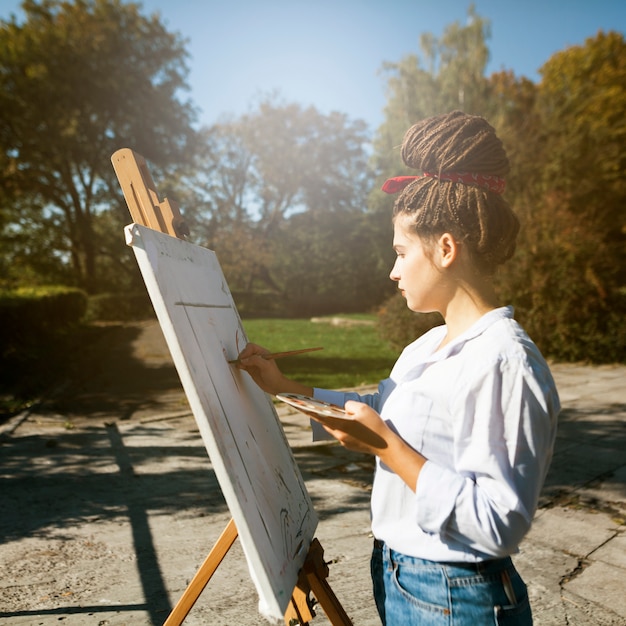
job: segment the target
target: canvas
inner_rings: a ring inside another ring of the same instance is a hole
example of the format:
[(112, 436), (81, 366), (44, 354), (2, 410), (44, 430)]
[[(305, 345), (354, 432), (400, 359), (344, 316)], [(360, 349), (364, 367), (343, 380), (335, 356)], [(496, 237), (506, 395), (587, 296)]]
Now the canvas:
[(216, 255), (210, 250), (137, 224), (126, 227), (126, 242), (132, 247), (212, 465), (237, 528), (251, 575), (259, 595), (259, 611), (270, 621), (281, 622), (317, 526), (317, 516), (273, 405), (272, 399), (259, 389), (249, 376), (228, 362), (236, 358), (247, 342), (247, 337)]

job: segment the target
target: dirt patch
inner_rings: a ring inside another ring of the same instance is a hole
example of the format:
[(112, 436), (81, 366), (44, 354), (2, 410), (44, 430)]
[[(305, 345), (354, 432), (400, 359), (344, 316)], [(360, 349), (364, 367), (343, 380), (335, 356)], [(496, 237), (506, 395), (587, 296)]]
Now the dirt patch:
[(363, 326), (373, 326), (377, 323), (373, 320), (366, 320), (337, 317), (314, 317), (309, 320), (313, 323), (322, 323), (334, 326), (346, 327)]

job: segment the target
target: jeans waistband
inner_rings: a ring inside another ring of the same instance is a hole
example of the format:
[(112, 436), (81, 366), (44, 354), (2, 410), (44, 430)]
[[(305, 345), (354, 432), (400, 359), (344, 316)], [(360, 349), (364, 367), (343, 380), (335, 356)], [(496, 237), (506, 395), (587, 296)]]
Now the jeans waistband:
[[(503, 570), (513, 566), (511, 556), (492, 559), (486, 559), (475, 562), (453, 561), (442, 561), (430, 562), (437, 565), (458, 568), (477, 573), (483, 573)], [(375, 538), (374, 541), (374, 548), (382, 550), (385, 548), (385, 542)], [(423, 561), (426, 565), (429, 561), (425, 559), (421, 559), (417, 557), (407, 557), (419, 561)], [(402, 555), (406, 557), (409, 555)]]

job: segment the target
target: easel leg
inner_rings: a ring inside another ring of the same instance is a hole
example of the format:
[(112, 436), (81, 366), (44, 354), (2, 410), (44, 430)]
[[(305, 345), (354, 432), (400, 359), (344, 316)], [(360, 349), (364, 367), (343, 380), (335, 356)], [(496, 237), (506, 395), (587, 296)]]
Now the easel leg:
[(308, 606), (308, 594), (312, 592), (333, 626), (352, 626), (352, 622), (335, 595), (327, 581), (329, 570), (323, 558), (323, 549), (318, 539), (313, 539), (305, 562), (300, 574), (300, 579), (292, 597), (292, 605), (285, 616), (285, 624), (289, 626), (291, 619), (298, 619), (301, 626), (308, 626), (308, 621), (313, 615)]
[(310, 587), (303, 572), (301, 571), (299, 582), (294, 589), (289, 606), (284, 616), (285, 626), (290, 626), (294, 625), (307, 626), (309, 621), (313, 619), (315, 615), (310, 605), (309, 593)]
[(224, 558), (238, 536), (238, 532), (234, 520), (231, 519), (213, 547), (205, 560), (189, 584), (187, 588), (170, 614), (164, 624), (164, 626), (180, 626), (206, 586), (219, 565)]

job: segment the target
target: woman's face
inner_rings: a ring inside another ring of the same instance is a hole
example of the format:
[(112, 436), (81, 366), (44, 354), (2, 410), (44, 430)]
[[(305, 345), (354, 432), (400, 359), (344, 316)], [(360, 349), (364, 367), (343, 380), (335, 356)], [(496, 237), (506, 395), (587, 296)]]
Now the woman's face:
[(394, 230), (393, 247), (397, 255), (396, 260), (390, 274), (390, 278), (398, 283), (398, 287), (405, 298), (409, 309), (416, 312), (423, 312), (442, 311), (442, 302), (444, 282), (441, 268), (436, 265), (436, 250), (431, 250), (427, 248), (424, 242), (410, 227), (410, 219), (407, 215), (399, 214), (394, 221)]

